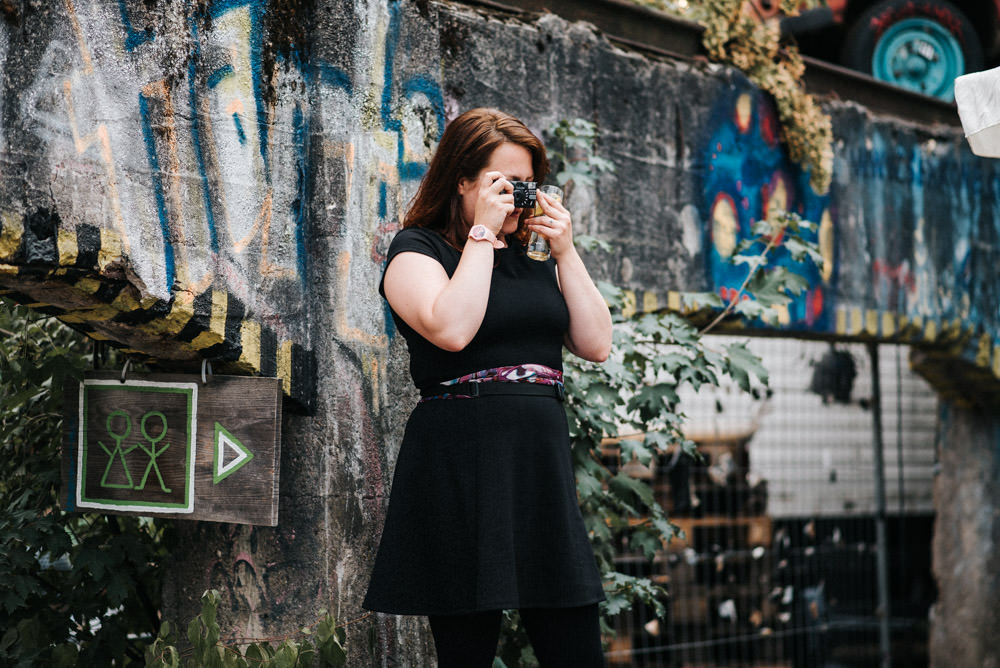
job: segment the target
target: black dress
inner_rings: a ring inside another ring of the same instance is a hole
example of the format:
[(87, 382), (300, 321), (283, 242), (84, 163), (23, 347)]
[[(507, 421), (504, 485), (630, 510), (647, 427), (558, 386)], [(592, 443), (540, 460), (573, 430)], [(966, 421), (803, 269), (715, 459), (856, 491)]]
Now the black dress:
[[(494, 395), (471, 399), (439, 399), (418, 403), (409, 418), (398, 458), (385, 525), (364, 605), (367, 609), (397, 614), (442, 615), (501, 609), (581, 606), (604, 600), (601, 580), (577, 502), (566, 419), (562, 404), (554, 397)], [(526, 258), (522, 248), (516, 246), (496, 252), (500, 261), (494, 270), (485, 320), (473, 341), (463, 350), (454, 354), (433, 346), (393, 313), (394, 322), (408, 343), (413, 381), (419, 388), (484, 369), (535, 362), (560, 370), (563, 335), (568, 325), (568, 311), (556, 282), (553, 261), (539, 262)], [(400, 251), (418, 252), (437, 259), (451, 277), (462, 255), (434, 231), (410, 227), (400, 232), (389, 247), (389, 263)]]

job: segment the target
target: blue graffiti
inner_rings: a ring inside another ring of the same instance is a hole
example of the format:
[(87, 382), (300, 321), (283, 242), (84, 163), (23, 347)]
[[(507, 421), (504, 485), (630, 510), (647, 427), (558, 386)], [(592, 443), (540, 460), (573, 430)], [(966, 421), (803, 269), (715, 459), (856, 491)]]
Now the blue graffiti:
[[(201, 52), (198, 26), (199, 16), (191, 8), (190, 0), (186, 0), (185, 8), (188, 20), (191, 49), (188, 60), (188, 101), (190, 113), (192, 142), (199, 176), (202, 187), (202, 194), (211, 251), (217, 255), (220, 249), (211, 191), (204, 152), (202, 146), (202, 135), (200, 115), (198, 108), (197, 73)], [(223, 70), (216, 70), (209, 78), (215, 86), (221, 78), (214, 78), (218, 75), (223, 76), (229, 72), (219, 73)], [(229, 66), (230, 73), (233, 68)]]
[[(725, 299), (735, 295), (746, 279), (749, 269), (746, 264), (733, 264), (728, 254), (736, 243), (753, 237), (752, 229), (755, 222), (765, 217), (775, 195), (780, 192), (785, 209), (817, 224), (826, 212), (829, 197), (816, 194), (809, 184), (809, 174), (790, 161), (779, 140), (777, 116), (771, 100), (758, 90), (748, 88), (734, 90), (717, 101), (711, 115), (711, 132), (706, 146), (703, 191), (703, 204), (707, 219), (705, 227), (708, 277), (713, 289)], [(772, 255), (771, 264), (784, 267), (806, 278), (812, 288), (793, 299), (788, 308), (791, 328), (826, 328), (833, 309), (818, 270), (814, 265), (795, 261), (784, 247), (779, 245)], [(713, 239), (713, 215), (722, 215), (730, 227), (730, 239)], [(740, 95), (751, 96), (748, 108), (745, 97), (742, 111), (738, 111)], [(818, 232), (803, 234), (805, 239), (818, 240)]]
[(241, 145), (245, 145), (247, 140), (238, 112), (234, 112), (232, 116), (234, 123), (235, 129), (237, 133), (237, 138)]
[[(393, 116), (394, 108), (394, 84), (397, 50), (400, 42), (402, 5), (401, 0), (392, 0), (389, 5), (390, 19), (386, 40), (383, 92), (381, 102), (381, 114), (384, 130), (397, 133), (397, 166), (400, 180), (419, 180), (427, 170), (427, 162), (406, 161), (404, 131), (401, 120)], [(443, 133), (445, 121), (444, 99), (439, 84), (427, 76), (416, 75), (401, 82), (400, 87), (403, 97), (408, 100), (419, 94), (424, 95), (430, 103), (436, 116), (438, 138)]]
[(234, 73), (234, 69), (231, 64), (227, 63), (214, 71), (206, 79), (206, 84), (210, 89), (214, 89), (220, 82)]
[(353, 86), (350, 77), (341, 69), (323, 61), (317, 61), (307, 65), (297, 61), (296, 63), (309, 85), (319, 84), (341, 89), (349, 96), (353, 96)]
[(164, 259), (166, 274), (166, 287), (168, 291), (172, 289), (175, 276), (175, 265), (174, 250), (170, 235), (169, 217), (166, 204), (163, 181), (156, 148), (155, 139), (150, 118), (149, 102), (146, 96), (140, 92), (139, 99), (139, 107), (145, 145), (150, 168), (158, 217), (164, 244)]
[(269, 144), (269, 125), (267, 121), (267, 111), (265, 101), (265, 86), (263, 71), (263, 47), (264, 27), (263, 22), (266, 6), (266, 0), (218, 0), (210, 5), (208, 11), (210, 19), (214, 20), (234, 9), (246, 7), (249, 9), (250, 23), (250, 62), (260, 143), (259, 148), (263, 163), (266, 182), (270, 183), (270, 162), (268, 158)]
[(293, 115), (293, 125), (294, 143), (296, 155), (296, 197), (291, 206), (294, 220), (294, 235), (297, 253), (297, 268), (301, 286), (304, 293), (308, 285), (308, 255), (306, 251), (306, 237), (308, 184), (309, 184), (307, 141), (308, 135), (308, 123), (306, 115), (302, 113), (301, 107), (297, 103)]
[[(186, 0), (185, 9), (190, 47), (187, 60), (187, 117), (190, 123), (191, 145), (201, 192), (209, 246), (212, 253), (218, 254), (226, 241), (217, 223), (221, 221), (217, 185), (211, 177), (211, 150), (203, 143), (209, 136), (212, 121), (206, 114), (203, 91), (214, 89), (236, 73), (237, 63), (220, 63), (209, 69), (203, 55), (203, 25), (220, 19), (233, 10), (244, 10), (249, 18), (249, 63), (255, 112), (234, 111), (230, 115), (238, 141), (245, 146), (254, 136), (258, 137), (265, 185), (271, 186), (270, 142), (265, 78), (263, 72), (264, 17), (268, 6), (264, 0), (216, 0), (207, 4)], [(396, 134), (396, 166), (400, 182), (418, 180), (426, 173), (427, 161), (407, 156), (407, 139), (400, 108), (411, 102), (429, 107), (432, 126), (438, 137), (444, 132), (445, 114), (442, 88), (432, 76), (422, 74), (400, 77), (398, 60), (403, 37), (403, 3), (399, 0), (389, 2), (389, 21), (385, 41), (385, 61), (380, 111), (383, 130)], [(291, 205), (299, 276), (305, 289), (308, 274), (306, 240), (308, 225), (310, 115), (305, 102), (299, 101), (292, 112), (294, 161), (296, 173), (295, 198)], [(140, 118), (147, 156), (151, 168), (157, 214), (162, 231), (169, 284), (175, 281), (174, 250), (169, 231), (170, 219), (156, 133), (158, 106), (150, 96), (140, 95)], [(276, 64), (288, 66), (300, 74), (312, 100), (320, 87), (342, 90), (349, 98), (354, 96), (354, 86), (350, 75), (342, 69), (320, 59), (304, 60), (294, 48), (285, 62), (281, 54), (276, 54)], [(124, 0), (118, 0), (129, 51), (156, 38), (151, 30), (135, 31), (130, 23)], [(378, 218), (384, 222), (390, 218), (390, 183), (381, 182), (378, 187)]]
[(151, 27), (147, 27), (141, 31), (137, 31), (133, 28), (126, 5), (125, 0), (118, 0), (118, 5), (122, 23), (124, 29), (126, 34), (125, 47), (128, 52), (132, 52), (141, 45), (154, 40), (155, 36)]

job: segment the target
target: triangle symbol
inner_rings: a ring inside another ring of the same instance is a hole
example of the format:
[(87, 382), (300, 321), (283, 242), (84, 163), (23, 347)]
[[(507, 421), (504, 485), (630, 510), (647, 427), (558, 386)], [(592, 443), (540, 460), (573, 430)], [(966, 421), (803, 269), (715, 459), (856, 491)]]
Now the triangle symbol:
[(254, 455), (234, 436), (220, 424), (215, 422), (213, 483), (217, 484), (253, 459)]

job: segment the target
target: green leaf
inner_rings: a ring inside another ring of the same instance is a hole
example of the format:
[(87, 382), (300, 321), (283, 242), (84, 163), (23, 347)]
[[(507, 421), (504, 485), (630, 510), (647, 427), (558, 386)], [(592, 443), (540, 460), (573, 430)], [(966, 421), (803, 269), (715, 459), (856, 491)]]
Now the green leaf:
[(654, 505), (655, 501), (652, 489), (648, 484), (642, 481), (631, 477), (624, 473), (620, 472), (609, 480), (609, 489), (621, 496), (627, 497), (629, 493), (634, 494), (641, 502), (644, 506), (648, 507)]
[(751, 387), (750, 374), (756, 376), (760, 382), (766, 385), (768, 381), (768, 373), (761, 363), (761, 359), (754, 354), (743, 343), (736, 343), (725, 346), (728, 357), (727, 371), (744, 391), (749, 392)]

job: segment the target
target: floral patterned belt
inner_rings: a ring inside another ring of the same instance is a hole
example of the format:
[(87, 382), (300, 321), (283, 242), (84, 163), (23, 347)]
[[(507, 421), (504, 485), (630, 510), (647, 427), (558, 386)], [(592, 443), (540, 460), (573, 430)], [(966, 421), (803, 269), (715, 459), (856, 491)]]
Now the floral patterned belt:
[(439, 399), (470, 399), (489, 394), (524, 394), (554, 397), (563, 400), (563, 372), (540, 364), (522, 364), (523, 365), (497, 367), (476, 372), (421, 389), (421, 402)]

